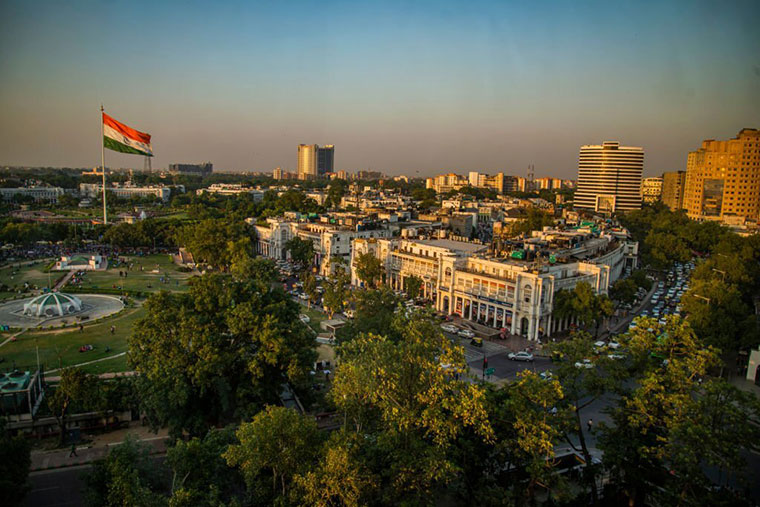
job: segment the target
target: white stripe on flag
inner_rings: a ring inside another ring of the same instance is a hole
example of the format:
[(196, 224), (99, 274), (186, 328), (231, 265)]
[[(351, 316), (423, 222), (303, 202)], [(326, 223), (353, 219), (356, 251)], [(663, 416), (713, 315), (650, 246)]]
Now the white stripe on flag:
[(135, 140), (125, 136), (121, 133), (104, 123), (104, 135), (109, 138), (115, 141), (146, 153), (152, 155), (152, 148), (150, 144), (146, 144)]

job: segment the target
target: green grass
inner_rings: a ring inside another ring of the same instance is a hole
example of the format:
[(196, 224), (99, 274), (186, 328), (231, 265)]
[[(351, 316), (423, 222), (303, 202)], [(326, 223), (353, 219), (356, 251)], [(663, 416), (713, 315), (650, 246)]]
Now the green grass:
[(305, 306), (302, 305), (299, 313), (306, 314), (310, 319), (309, 325), (317, 334), (322, 332), (319, 326), (320, 322), (327, 319), (327, 315), (314, 309), (309, 309)]
[[(14, 362), (20, 366), (31, 366), (36, 364), (36, 347), (39, 347), (40, 362), (45, 365), (45, 370), (69, 366), (110, 356), (127, 350), (127, 338), (130, 334), (134, 323), (144, 315), (145, 309), (140, 308), (128, 308), (118, 315), (84, 327), (84, 331), (80, 333), (78, 328), (54, 331), (31, 331), (21, 334), (15, 342), (10, 342), (0, 348), (0, 356), (5, 359), (4, 365), (10, 365)], [(109, 371), (122, 371), (126, 366), (125, 359), (120, 358), (93, 364), (88, 367), (100, 372)], [(93, 345), (96, 349), (86, 352), (79, 352), (80, 346), (88, 344)], [(115, 326), (115, 333), (111, 336), (110, 331), (111, 325)], [(106, 346), (110, 347), (110, 352), (105, 351)]]
[[(110, 267), (105, 271), (91, 271), (86, 273), (81, 284), (76, 286), (83, 289), (94, 288), (102, 289), (107, 288), (120, 287), (124, 290), (150, 292), (156, 292), (162, 289), (175, 292), (187, 291), (189, 287), (187, 281), (192, 277), (192, 273), (184, 273), (178, 270), (178, 266), (172, 262), (169, 255), (158, 254), (142, 257), (135, 256), (123, 257), (134, 262), (132, 270), (127, 272), (127, 278), (119, 277), (119, 271), (127, 271), (125, 266)], [(169, 283), (163, 283), (159, 280), (163, 277), (169, 279)], [(153, 273), (156, 269), (159, 273)], [(143, 267), (143, 272), (139, 269)]]
[[(53, 285), (62, 273), (51, 272), (50, 274), (43, 272), (49, 261), (30, 261), (21, 263), (22, 267), (18, 268), (14, 266), (18, 263), (0, 268), (0, 285), (4, 285), (13, 288), (23, 289), (24, 282), (28, 282), (31, 288), (37, 286), (40, 288), (47, 287), (50, 280)], [(0, 292), (0, 300), (18, 296), (17, 292), (9, 291), (4, 292)]]
[(84, 371), (90, 374), (95, 374), (131, 371), (127, 363), (127, 355), (122, 355), (124, 356), (117, 357), (81, 367)]

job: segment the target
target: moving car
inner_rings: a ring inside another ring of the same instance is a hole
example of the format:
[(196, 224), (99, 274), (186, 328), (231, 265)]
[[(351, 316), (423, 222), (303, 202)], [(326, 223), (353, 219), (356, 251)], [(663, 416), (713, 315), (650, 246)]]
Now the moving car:
[(476, 334), (470, 330), (466, 329), (463, 329), (457, 332), (458, 335), (464, 338), (473, 338)]
[(515, 361), (524, 361), (531, 362), (534, 360), (534, 356), (530, 353), (526, 351), (521, 351), (516, 353), (509, 353), (508, 356), (509, 359)]
[(447, 332), (456, 334), (458, 332), (458, 328), (455, 326), (451, 324), (444, 324), (440, 326), (443, 330)]

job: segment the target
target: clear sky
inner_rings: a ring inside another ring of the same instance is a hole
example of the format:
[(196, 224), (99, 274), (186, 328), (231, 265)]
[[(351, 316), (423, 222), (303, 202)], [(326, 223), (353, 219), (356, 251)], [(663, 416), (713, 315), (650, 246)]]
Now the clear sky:
[[(0, 165), (96, 166), (100, 163), (99, 103), (117, 119), (153, 135), (154, 167), (165, 167), (170, 163), (212, 161), (219, 170), (271, 170), (277, 166), (294, 170), (298, 143), (336, 144), (336, 169), (377, 169), (391, 174), (430, 175), (446, 170), (504, 171), (523, 176), (529, 163), (535, 164), (536, 176), (576, 177), (578, 146), (612, 140), (645, 148), (645, 175), (685, 168), (687, 153), (707, 138), (730, 138), (743, 127), (760, 127), (760, 1), (525, 2), (521, 1), (342, 2), (52, 1), (0, 1)], [(116, 167), (142, 167), (142, 158), (107, 152), (107, 164)]]

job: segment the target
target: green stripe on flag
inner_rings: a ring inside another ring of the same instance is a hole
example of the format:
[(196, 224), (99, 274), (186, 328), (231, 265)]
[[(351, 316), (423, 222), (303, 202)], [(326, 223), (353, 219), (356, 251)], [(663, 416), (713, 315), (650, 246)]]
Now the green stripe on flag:
[(103, 139), (104, 147), (111, 150), (123, 153), (143, 155), (152, 157), (152, 155), (142, 151), (118, 142), (104, 135)]

